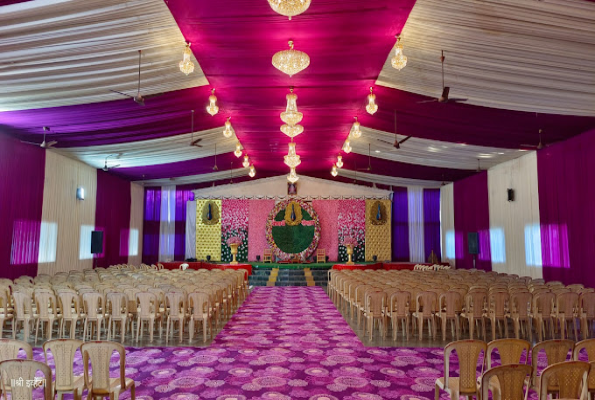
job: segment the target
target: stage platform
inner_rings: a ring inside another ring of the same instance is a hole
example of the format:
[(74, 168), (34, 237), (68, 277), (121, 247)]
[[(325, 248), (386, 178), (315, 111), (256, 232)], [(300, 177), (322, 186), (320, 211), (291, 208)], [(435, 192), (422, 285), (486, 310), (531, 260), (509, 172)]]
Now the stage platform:
[[(248, 264), (251, 264), (253, 269), (270, 269), (277, 268), (281, 270), (301, 270), (307, 268), (314, 270), (327, 270), (331, 269), (335, 265), (337, 265), (337, 262), (319, 263), (274, 263), (252, 262), (248, 262)], [(368, 265), (373, 263), (357, 263), (357, 265), (361, 265), (363, 266)]]

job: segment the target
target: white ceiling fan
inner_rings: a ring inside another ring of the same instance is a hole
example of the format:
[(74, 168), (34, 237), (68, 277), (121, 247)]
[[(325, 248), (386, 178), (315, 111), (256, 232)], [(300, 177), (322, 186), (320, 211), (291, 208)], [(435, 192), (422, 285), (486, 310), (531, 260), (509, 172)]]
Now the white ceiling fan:
[(43, 129), (44, 132), (43, 137), (43, 141), (40, 143), (25, 141), (21, 141), (24, 143), (38, 146), (45, 149), (49, 148), (53, 148), (52, 147), (59, 142), (55, 141), (52, 141), (46, 142), (46, 133), (50, 131), (50, 128), (44, 126)]

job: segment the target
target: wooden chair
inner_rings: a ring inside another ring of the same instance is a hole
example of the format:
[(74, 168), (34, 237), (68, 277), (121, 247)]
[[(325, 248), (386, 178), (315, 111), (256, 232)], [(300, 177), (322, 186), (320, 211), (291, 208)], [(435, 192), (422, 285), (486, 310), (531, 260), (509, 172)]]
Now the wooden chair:
[[(489, 391), (491, 391), (493, 400), (514, 400), (527, 399), (529, 384), (525, 385), (527, 377), (531, 375), (533, 367), (525, 364), (508, 364), (492, 368), (482, 375), (480, 383), (480, 395), (477, 399), (484, 400), (488, 400)], [(499, 387), (497, 392), (492, 388)]]
[(456, 335), (456, 340), (459, 340), (460, 336), (460, 323), (457, 311), (460, 307), (462, 300), (460, 293), (453, 291), (448, 291), (448, 292), (441, 294), (439, 298), (438, 317), (441, 321), (441, 325), (443, 341), (447, 340), (446, 339), (447, 320), (451, 320), (451, 328), (453, 339)]
[(264, 250), (263, 259), (263, 263), (272, 263), (272, 255), (273, 257), (272, 250), (270, 249), (266, 249)]
[[(487, 347), (485, 342), (478, 340), (462, 340), (449, 343), (444, 349), (444, 370), (445, 376), (436, 380), (435, 395), (435, 399), (439, 398), (440, 390), (446, 391), (451, 399), (458, 400), (461, 395), (469, 397), (473, 396), (477, 396), (479, 392), (478, 388), (476, 375), (479, 356), (483, 352), (485, 357)], [(454, 350), (457, 354), (459, 362), (459, 377), (450, 377), (450, 356)]]
[(587, 382), (589, 395), (589, 400), (595, 398), (595, 339), (589, 339), (576, 343), (573, 352), (573, 360), (579, 361), (579, 357), (583, 349), (588, 357), (588, 361), (591, 365), (591, 369), (588, 376)]
[(417, 294), (416, 299), (417, 309), (413, 316), (416, 320), (418, 325), (418, 340), (423, 340), (423, 329), (424, 321), (428, 320), (428, 334), (436, 340), (436, 328), (437, 324), (435, 319), (438, 306), (438, 297), (435, 292), (427, 291), (422, 291)]
[[(2, 391), (4, 399), (9, 391), (11, 395), (10, 398), (17, 400), (33, 400), (33, 389), (42, 386), (44, 387), (44, 400), (53, 400), (52, 389), (52, 373), (50, 367), (43, 363), (31, 360), (13, 359), (15, 360), (7, 360), (0, 362), (0, 373), (2, 376)], [(4, 382), (19, 382), (19, 384), (15, 384), (8, 388)], [(43, 378), (36, 377), (37, 370), (43, 372)], [(33, 385), (29, 384), (33, 381)]]
[(67, 339), (57, 339), (44, 342), (43, 348), (46, 365), (48, 362), (48, 349), (52, 354), (54, 359), (55, 369), (55, 382), (53, 386), (53, 396), (58, 395), (58, 399), (62, 400), (64, 393), (73, 393), (74, 400), (78, 400), (82, 399), (82, 393), (84, 389), (84, 376), (74, 376), (73, 366), (75, 354), (83, 343), (81, 340)]
[(298, 264), (302, 262), (301, 258), (299, 254), (294, 254), (291, 258), (291, 260), (290, 260), (292, 264)]
[(566, 361), (568, 362), (554, 364), (547, 367), (541, 374), (541, 383), (538, 390), (539, 400), (548, 400), (548, 393), (557, 393), (559, 399), (572, 400), (581, 400), (586, 399), (588, 390), (587, 379), (588, 373), (590, 368), (590, 364), (582, 361)]
[(326, 253), (325, 249), (317, 249), (316, 258), (316, 263), (325, 263), (326, 261)]
[(203, 292), (193, 292), (188, 295), (189, 313), (189, 343), (192, 341), (195, 329), (202, 321), (203, 333), (203, 342), (207, 341), (209, 319), (211, 315), (211, 309), (209, 295)]
[[(546, 354), (548, 366), (558, 363), (562, 363), (566, 362), (568, 358), (568, 354), (573, 352), (574, 346), (574, 341), (570, 340), (548, 340), (536, 344), (532, 349), (531, 354), (532, 360), (531, 365), (538, 366), (538, 356), (540, 351), (544, 350)], [(535, 391), (539, 391), (541, 387), (541, 376), (537, 376), (538, 371), (536, 367), (531, 378), (531, 386)], [(550, 393), (557, 392), (558, 388), (557, 384), (554, 379), (550, 379), (549, 387)]]
[[(80, 349), (83, 356), (84, 378), (85, 385), (88, 391), (87, 397), (91, 399), (98, 397), (102, 398), (108, 396), (113, 400), (118, 398), (120, 393), (130, 389), (131, 395), (131, 399), (135, 400), (135, 384), (134, 380), (125, 377), (126, 355), (125, 349), (120, 343), (105, 341), (92, 341), (81, 344)], [(118, 352), (120, 357), (120, 376), (117, 378), (110, 378), (110, 359), (114, 351)], [(92, 371), (90, 376), (89, 365)]]

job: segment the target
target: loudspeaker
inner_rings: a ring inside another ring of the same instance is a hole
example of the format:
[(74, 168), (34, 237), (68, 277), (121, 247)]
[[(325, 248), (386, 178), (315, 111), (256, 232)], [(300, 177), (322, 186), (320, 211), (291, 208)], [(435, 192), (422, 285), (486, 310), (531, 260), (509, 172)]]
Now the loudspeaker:
[(468, 250), (469, 254), (474, 255), (475, 255), (479, 254), (478, 233), (476, 232), (469, 232), (468, 235)]
[(507, 200), (510, 202), (514, 201), (514, 189), (510, 188), (508, 189), (507, 190)]
[(92, 231), (91, 236), (91, 253), (94, 254), (101, 254), (103, 251), (103, 231)]

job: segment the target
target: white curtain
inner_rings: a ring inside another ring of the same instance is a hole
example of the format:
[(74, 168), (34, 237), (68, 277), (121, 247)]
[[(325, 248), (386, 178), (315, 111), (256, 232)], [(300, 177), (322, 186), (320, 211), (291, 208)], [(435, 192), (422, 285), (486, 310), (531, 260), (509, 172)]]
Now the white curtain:
[(454, 216), (454, 209), (453, 184), (451, 183), (441, 187), (440, 192), (440, 212), (441, 234), (441, 246), (442, 262), (447, 262), (455, 266), (455, 239)]
[(144, 189), (144, 187), (140, 185), (132, 183), (131, 186), (131, 201), (130, 224), (129, 249), (128, 263), (134, 265), (138, 266), (142, 261), (143, 228)]
[(185, 248), (185, 258), (196, 258), (196, 217), (197, 209), (196, 200), (192, 201), (188, 201), (186, 204), (186, 223)]
[[(537, 154), (533, 152), (520, 158), (502, 164), (488, 170), (488, 179), (491, 247), (492, 267), (495, 271), (541, 278), (542, 274), (541, 245), (537, 169)], [(514, 201), (508, 201), (507, 192), (509, 188), (514, 189)]]
[(423, 203), (423, 188), (415, 186), (413, 187), (408, 187), (408, 206), (409, 228), (410, 261), (418, 263), (425, 262), (424, 241), (424, 226)]
[[(96, 195), (97, 181), (97, 170), (82, 163), (60, 155), (52, 151), (46, 151), (44, 191), (40, 240), (38, 274), (54, 274), (58, 272), (88, 268), (93, 267), (93, 259), (90, 249), (91, 233), (95, 228)], [(85, 189), (85, 200), (76, 199), (76, 191), (79, 186)]]
[(170, 186), (163, 186), (161, 196), (161, 214), (159, 242), (159, 261), (173, 261), (174, 257), (175, 239), (175, 217), (176, 195), (176, 185)]

